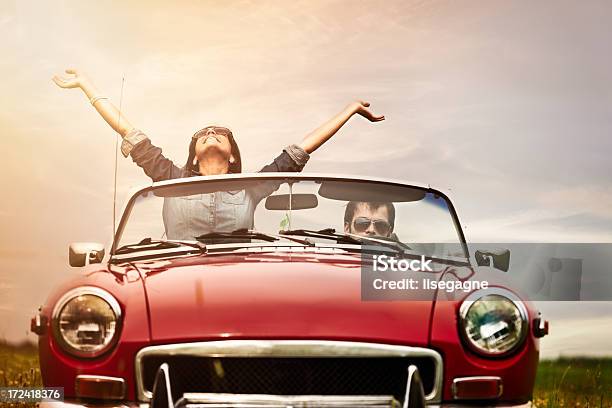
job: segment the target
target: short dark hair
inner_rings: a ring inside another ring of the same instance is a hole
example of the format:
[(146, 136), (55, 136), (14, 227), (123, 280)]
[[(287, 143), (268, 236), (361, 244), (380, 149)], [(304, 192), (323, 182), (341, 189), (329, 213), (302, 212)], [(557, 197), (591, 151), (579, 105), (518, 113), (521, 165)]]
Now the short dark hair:
[(395, 208), (392, 202), (369, 202), (351, 201), (347, 203), (345, 211), (344, 218), (344, 222), (349, 224), (353, 221), (354, 215), (358, 205), (365, 205), (372, 210), (375, 210), (381, 207), (386, 207), (388, 212), (389, 218), (388, 220), (391, 227), (392, 232), (394, 227), (395, 213)]
[[(228, 173), (241, 173), (241, 158), (240, 151), (231, 131), (229, 131), (228, 137), (231, 147), (231, 153), (234, 157), (235, 161), (229, 164)], [(184, 167), (184, 176), (186, 177), (192, 175), (197, 174), (199, 170), (198, 165), (193, 163), (194, 159), (196, 156), (195, 147), (198, 140), (192, 137), (191, 141), (189, 145), (189, 151), (187, 161)], [(195, 133), (198, 134), (201, 130)]]

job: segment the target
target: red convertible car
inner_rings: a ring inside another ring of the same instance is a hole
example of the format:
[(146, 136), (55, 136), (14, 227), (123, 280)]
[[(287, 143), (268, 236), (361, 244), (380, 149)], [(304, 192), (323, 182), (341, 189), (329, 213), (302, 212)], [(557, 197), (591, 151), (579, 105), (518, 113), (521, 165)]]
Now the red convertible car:
[[(109, 248), (88, 242), (70, 245), (70, 265), (83, 267), (80, 275), (53, 291), (32, 321), (32, 330), (38, 334), (41, 371), (45, 387), (65, 387), (65, 405), (90, 406), (209, 407), (375, 407), (405, 407), (530, 406), (538, 362), (539, 338), (546, 334), (548, 328), (530, 303), (505, 283), (508, 253), (482, 252), (470, 255), (456, 212), (447, 196), (431, 187), (386, 180), (300, 173), (260, 173), (187, 178), (156, 183), (135, 191), (126, 206)], [(498, 268), (478, 266), (492, 261)], [(392, 266), (407, 267), (392, 273)]]

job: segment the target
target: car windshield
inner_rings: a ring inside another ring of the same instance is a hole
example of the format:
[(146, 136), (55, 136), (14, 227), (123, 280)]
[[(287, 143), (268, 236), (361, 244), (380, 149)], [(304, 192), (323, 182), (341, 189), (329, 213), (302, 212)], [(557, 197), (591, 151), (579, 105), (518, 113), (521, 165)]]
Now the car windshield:
[(439, 257), (465, 257), (463, 242), (452, 207), (443, 194), (431, 189), (388, 182), (303, 175), (234, 175), (209, 178), (199, 177), (159, 183), (138, 192), (128, 203), (116, 235), (113, 250), (115, 255), (135, 251), (140, 245), (149, 248), (176, 248), (178, 245), (159, 245), (168, 241), (175, 241), (193, 249), (203, 245), (209, 248), (217, 246), (258, 246), (307, 245), (317, 247), (346, 247), (372, 243)]

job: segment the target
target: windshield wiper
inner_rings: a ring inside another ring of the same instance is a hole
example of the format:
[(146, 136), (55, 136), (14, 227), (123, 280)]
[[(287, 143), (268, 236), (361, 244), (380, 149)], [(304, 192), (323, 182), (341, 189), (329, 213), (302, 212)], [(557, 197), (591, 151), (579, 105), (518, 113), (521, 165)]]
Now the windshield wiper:
[(215, 240), (231, 240), (230, 243), (241, 242), (245, 241), (235, 241), (238, 239), (257, 239), (269, 242), (274, 242), (283, 239), (309, 246), (314, 246), (314, 243), (310, 241), (293, 237), (267, 233), (254, 230), (250, 230), (245, 228), (241, 228), (230, 232), (214, 232), (201, 235), (195, 238), (199, 241), (208, 242), (206, 241), (213, 240), (207, 243), (214, 243)]
[(243, 228), (228, 232), (211, 232), (197, 236), (195, 239), (201, 242), (206, 242), (220, 240), (221, 244), (225, 240), (230, 243), (241, 242), (240, 240), (249, 239), (255, 239), (270, 242), (278, 241), (280, 238), (260, 232), (259, 232)]
[(327, 228), (320, 230), (299, 229), (291, 230), (283, 230), (279, 231), (279, 235), (291, 235), (308, 237), (328, 239), (332, 239), (339, 243), (358, 244), (362, 244), (362, 241), (349, 235), (336, 233), (334, 228)]
[(148, 237), (135, 244), (129, 244), (116, 249), (113, 255), (122, 255), (136, 252), (154, 250), (159, 250), (184, 247), (186, 246), (194, 248), (202, 253), (206, 253), (206, 246), (201, 243), (192, 243), (180, 241), (156, 240)]
[(400, 241), (385, 237), (375, 236), (362, 236), (350, 233), (346, 233), (346, 235), (359, 239), (363, 241), (370, 241), (385, 247), (390, 248), (397, 250), (400, 254), (404, 254), (408, 251), (413, 252), (413, 249), (409, 246)]
[(361, 245), (365, 245), (370, 241), (395, 250), (402, 255), (406, 253), (406, 250), (411, 251), (410, 247), (400, 242), (379, 237), (370, 237), (347, 233), (338, 233), (332, 228), (325, 228), (327, 229), (316, 230), (300, 229), (283, 231), (279, 231), (279, 234), (284, 235), (293, 235), (329, 239), (334, 239), (339, 243), (344, 243)]

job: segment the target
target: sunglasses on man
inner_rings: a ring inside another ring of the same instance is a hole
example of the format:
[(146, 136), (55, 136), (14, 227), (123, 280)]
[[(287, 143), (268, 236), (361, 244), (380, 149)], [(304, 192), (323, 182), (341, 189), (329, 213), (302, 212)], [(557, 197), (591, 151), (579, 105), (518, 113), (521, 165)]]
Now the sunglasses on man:
[(376, 234), (380, 236), (388, 236), (391, 230), (391, 224), (385, 220), (379, 219), (372, 219), (365, 217), (356, 217), (353, 221), (353, 229), (358, 233), (365, 233), (370, 227), (372, 224)]

